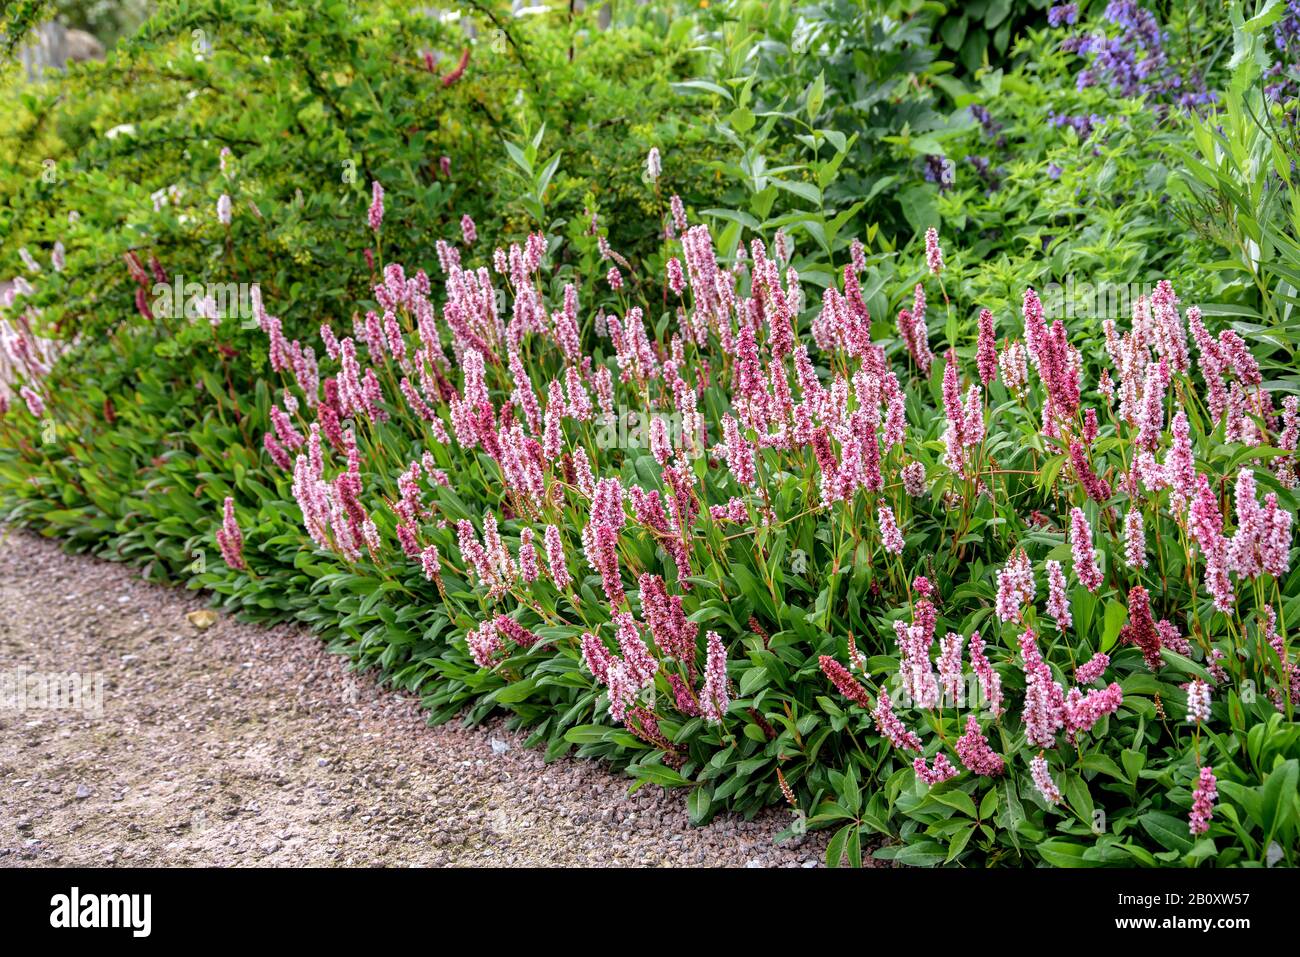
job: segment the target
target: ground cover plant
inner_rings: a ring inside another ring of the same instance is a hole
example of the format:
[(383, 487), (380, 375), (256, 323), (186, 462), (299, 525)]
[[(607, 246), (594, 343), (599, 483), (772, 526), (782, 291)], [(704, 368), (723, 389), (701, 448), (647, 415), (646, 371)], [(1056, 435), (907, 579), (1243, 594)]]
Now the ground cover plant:
[[(694, 164), (665, 143), (638, 152), (627, 204), (560, 223), (546, 214), (546, 181), (564, 173), (538, 133), (502, 151), (521, 176), (518, 220), (488, 232), (454, 200), (425, 260), (391, 205), (397, 168), (367, 179), (364, 204), (341, 205), (330, 239), (368, 263), (363, 287), (306, 312), (292, 282), (257, 284), (244, 324), (199, 298), (191, 314), (70, 337), (29, 305), (58, 299), (65, 251), (27, 257), (3, 329), (11, 383), (0, 471), (10, 518), (155, 563), (251, 617), (307, 621), (339, 650), (421, 695), (434, 721), (506, 711), (552, 757), (571, 750), (623, 766), (636, 783), (681, 788), (695, 819), (788, 804), (792, 830), (832, 829), (827, 862), (857, 864), (867, 855), (911, 865), (1294, 865), (1300, 848), (1300, 685), (1292, 632), (1300, 616), (1300, 573), (1292, 564), (1300, 403), (1292, 349), (1290, 101), (1266, 91), (1282, 7), (1235, 18), (1231, 83), (1187, 102), (1164, 73), (1161, 90), (1075, 90), (1119, 115), (1087, 132), (1035, 125), (1032, 112), (1060, 95), (1064, 60), (1036, 87), (1033, 71), (974, 75), (944, 88), (953, 108), (972, 118), (949, 138), (955, 155), (1003, 135), (1028, 155), (993, 188), (926, 187), (926, 221), (864, 228), (873, 204), (843, 185), (855, 140), (823, 115), (814, 79), (796, 107), (758, 123), (757, 80), (717, 86), (731, 148), (715, 165), (730, 182), (712, 207), (691, 198)], [(212, 149), (214, 199), (193, 230), (215, 232), (227, 257), (252, 255), (272, 227), (232, 198), (245, 188), (242, 154)], [(1185, 217), (1238, 203), (1226, 237), (1159, 213), (1166, 175), (1152, 181), (1125, 155), (1140, 143), (1177, 161)], [(1049, 284), (1084, 264), (1124, 285), (1121, 307), (1076, 314)], [(795, 114), (807, 140), (787, 170), (756, 161)], [(128, 254), (122, 313), (152, 290), (165, 266)], [(1276, 178), (1244, 197), (1240, 141), (1269, 159)], [(1241, 234), (1268, 254), (1231, 260), (1214, 281), (1194, 275)], [(179, 396), (173, 370), (149, 366), (190, 342), (196, 380)], [(1055, 8), (1030, 44), (1059, 46), (1078, 8)], [(72, 383), (85, 362), (127, 367), (125, 382)], [(1030, 91), (989, 126), (971, 106), (997, 105), (1002, 89)], [(1097, 25), (1110, 37), (1133, 5), (1110, 4)], [(145, 469), (140, 493), (123, 497), (113, 486)], [(1084, 168), (1045, 174), (1068, 150)], [(1116, 216), (1097, 208), (1099, 195), (1124, 197)], [(1243, 102), (1275, 125), (1246, 126)], [(915, 154), (894, 176), (924, 177)]]

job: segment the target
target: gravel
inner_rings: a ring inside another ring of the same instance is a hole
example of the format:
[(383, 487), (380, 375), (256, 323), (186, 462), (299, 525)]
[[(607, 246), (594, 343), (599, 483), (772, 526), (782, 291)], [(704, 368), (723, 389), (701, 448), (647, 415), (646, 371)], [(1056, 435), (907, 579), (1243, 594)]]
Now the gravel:
[(749, 821), (722, 815), (703, 828), (690, 827), (682, 793), (648, 785), (629, 797), (630, 781), (595, 762), (564, 758), (548, 764), (499, 718), (470, 729), (451, 724), (429, 729), (415, 696), (383, 690), (299, 626), (250, 626), (223, 614), (204, 629), (203, 596), (141, 581), (129, 566), (63, 553), (58, 545), (22, 531), (0, 540), (0, 672), (103, 674), (103, 711), (0, 708), (0, 866), (622, 866), (811, 867), (824, 859), (825, 832), (775, 845), (773, 837), (790, 824), (790, 812), (774, 808)]

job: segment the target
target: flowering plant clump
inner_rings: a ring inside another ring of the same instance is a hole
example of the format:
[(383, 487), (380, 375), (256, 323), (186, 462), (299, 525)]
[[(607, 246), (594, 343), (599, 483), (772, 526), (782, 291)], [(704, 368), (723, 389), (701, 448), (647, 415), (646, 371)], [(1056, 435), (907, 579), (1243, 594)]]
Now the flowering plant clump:
[[(1296, 605), (1291, 580), (1297, 400), (1267, 392), (1247, 345), (1229, 328), (1215, 334), (1166, 282), (1093, 340), (1046, 316), (1036, 291), (1025, 288), (1017, 315), (979, 312), (971, 340), (934, 345), (931, 302), (964, 309), (939, 282), (959, 261), (932, 230), (917, 246), (929, 276), (900, 291), (899, 329), (870, 315), (860, 291), (862, 261), (848, 263), (818, 297), (808, 289), (781, 233), (722, 254), (708, 225), (683, 223), (659, 277), (608, 250), (643, 297), (585, 307), (542, 232), (504, 249), (474, 251), (472, 222), (440, 243), (435, 272), (387, 262), (349, 329), (322, 324), (316, 343), (288, 340), (260, 294), (253, 305), (271, 357), (260, 469), (298, 518), (294, 561), (323, 587), (354, 590), (353, 615), (378, 611), (379, 624), (354, 640), (403, 661), (436, 715), (509, 709), (556, 753), (569, 746), (622, 761), (639, 780), (690, 788), (694, 816), (794, 798), (802, 827), (836, 827), (830, 857), (859, 859), (864, 838), (882, 843), (875, 856), (915, 863), (1016, 855), (1062, 864), (1254, 859), (1293, 851), (1294, 820), (1279, 810), (1270, 835), (1250, 813), (1296, 771), (1298, 681), (1284, 617)], [(269, 506), (227, 497), (215, 541), (231, 574), (213, 585), (236, 596), (247, 576), (269, 571), (294, 534), (265, 539), (239, 513)], [(1242, 752), (1250, 728), (1264, 729), (1269, 764)], [(381, 234), (383, 188), (377, 184), (362, 228)], [(1241, 813), (1210, 813), (1233, 799)], [(627, 419), (649, 424), (629, 439)]]

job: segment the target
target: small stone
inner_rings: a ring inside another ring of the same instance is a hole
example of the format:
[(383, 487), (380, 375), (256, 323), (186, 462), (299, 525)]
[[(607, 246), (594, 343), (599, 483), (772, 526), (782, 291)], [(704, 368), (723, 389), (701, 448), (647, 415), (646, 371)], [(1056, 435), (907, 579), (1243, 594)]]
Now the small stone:
[(216, 613), (208, 609), (203, 609), (190, 612), (185, 616), (192, 626), (200, 630), (204, 630), (215, 624), (217, 617)]
[(90, 788), (83, 784), (79, 784), (75, 793), (75, 798), (81, 800), (90, 797), (92, 793)]
[(492, 738), (490, 742), (492, 750), (495, 754), (502, 754), (507, 753), (510, 749), (510, 745), (506, 742), (496, 738)]

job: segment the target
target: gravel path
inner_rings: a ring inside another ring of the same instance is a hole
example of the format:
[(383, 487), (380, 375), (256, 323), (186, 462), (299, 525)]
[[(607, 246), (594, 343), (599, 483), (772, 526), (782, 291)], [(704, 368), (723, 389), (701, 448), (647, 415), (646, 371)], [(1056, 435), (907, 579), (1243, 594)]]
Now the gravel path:
[(750, 822), (726, 816), (701, 829), (689, 826), (682, 793), (648, 786), (628, 798), (629, 781), (594, 762), (565, 758), (547, 765), (499, 720), (477, 728), (427, 727), (413, 696), (381, 690), (301, 627), (261, 628), (223, 615), (203, 630), (186, 618), (206, 605), (199, 595), (142, 582), (128, 566), (63, 553), (57, 544), (0, 528), (0, 677), (17, 673), (103, 673), (103, 711), (16, 709), (0, 699), (0, 866), (501, 865), (813, 866), (824, 858), (824, 833), (776, 846), (772, 838), (789, 823), (789, 814), (775, 809)]

